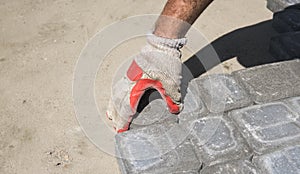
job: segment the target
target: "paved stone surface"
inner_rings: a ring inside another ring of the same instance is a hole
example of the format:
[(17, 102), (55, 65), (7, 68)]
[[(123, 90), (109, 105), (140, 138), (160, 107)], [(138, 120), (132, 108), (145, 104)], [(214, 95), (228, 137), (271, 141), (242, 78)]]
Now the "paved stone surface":
[[(116, 135), (116, 151), (119, 156), (118, 162), (122, 173), (127, 174), (135, 173), (158, 174), (162, 173), (183, 174), (194, 174), (198, 173), (205, 174), (260, 174), (299, 173), (300, 157), (300, 60), (295, 60), (259, 66), (235, 72), (231, 75), (215, 75), (190, 81), (184, 101), (186, 108), (178, 115), (170, 114), (162, 100), (158, 99), (151, 102), (134, 121), (130, 130)], [(208, 106), (208, 102), (214, 103), (216, 107)], [(222, 106), (225, 112), (221, 111)]]
[(254, 165), (249, 161), (245, 160), (238, 160), (240, 161), (236, 161), (225, 163), (223, 163), (207, 167), (203, 169), (200, 173), (201, 174), (258, 174), (258, 172)]
[(120, 157), (124, 157), (127, 159), (118, 159), (120, 167), (122, 173), (168, 173), (177, 173), (175, 172), (184, 173), (191, 173), (196, 172), (200, 169), (201, 164), (196, 155), (193, 148), (191, 143), (189, 141), (185, 141), (185, 136), (178, 137), (179, 132), (177, 130), (174, 135), (174, 125), (166, 124), (161, 125), (155, 125), (135, 130), (128, 131), (124, 133), (117, 134), (116, 139), (116, 150)]
[(246, 92), (234, 78), (230, 75), (226, 75), (222, 74), (223, 75), (212, 75), (206, 76), (197, 80), (196, 81), (196, 82), (199, 86), (201, 90), (199, 90), (201, 97), (206, 105), (210, 111), (211, 112), (215, 113), (224, 112), (229, 110), (246, 106), (250, 104), (251, 102)]
[(300, 3), (300, 0), (267, 0), (267, 5), (268, 9), (269, 9), (274, 12), (280, 11), (287, 7), (295, 4)]
[(251, 151), (248, 146), (243, 139), (240, 134), (234, 126), (234, 125), (220, 116), (215, 116), (209, 115), (208, 117), (197, 120), (193, 123), (192, 136), (193, 136), (192, 141), (195, 145), (197, 154), (198, 154), (200, 159), (205, 165), (209, 165), (217, 163), (224, 162), (236, 159), (244, 158), (245, 157), (250, 156)]
[(297, 60), (287, 61), (283, 63), (276, 63), (254, 67), (234, 72), (233, 75), (244, 84), (244, 86), (250, 94), (252, 99), (257, 103), (263, 103), (281, 99), (300, 95), (300, 59), (295, 59)]
[(300, 17), (299, 19), (300, 13), (300, 4), (298, 4), (299, 9), (295, 7), (294, 8), (290, 8), (283, 11), (278, 12), (273, 15), (273, 21), (272, 25), (275, 30), (280, 33), (298, 31), (300, 31)]
[(256, 165), (261, 169), (262, 173), (267, 174), (299, 174), (300, 172), (300, 146), (294, 146), (296, 147), (291, 147), (275, 152), (256, 157), (253, 160)]
[[(278, 60), (289, 60), (293, 59), (298, 58), (300, 57), (300, 31), (296, 32), (292, 32), (278, 35), (279, 36), (272, 37), (270, 42), (269, 51), (272, 56), (273, 57)], [(298, 17), (300, 20), (299, 16)]]
[(235, 121), (239, 127), (242, 133), (247, 140), (251, 147), (258, 153), (263, 153), (267, 151), (288, 145), (294, 144), (300, 142), (300, 126), (294, 121), (299, 118), (298, 114), (292, 111), (288, 106), (281, 102), (276, 102), (262, 105), (258, 105), (233, 111), (229, 114)]

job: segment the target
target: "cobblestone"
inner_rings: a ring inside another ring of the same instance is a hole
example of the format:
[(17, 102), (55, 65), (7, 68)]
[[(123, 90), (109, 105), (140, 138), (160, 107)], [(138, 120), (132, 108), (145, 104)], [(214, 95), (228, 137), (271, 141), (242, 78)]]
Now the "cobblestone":
[(196, 155), (193, 147), (190, 142), (185, 140), (186, 135), (182, 135), (182, 137), (179, 137), (180, 132), (176, 131), (174, 135), (173, 131), (177, 129), (176, 125), (155, 125), (130, 131), (116, 135), (116, 151), (120, 158), (118, 160), (120, 168), (122, 173), (150, 173), (168, 173), (177, 172), (181, 173), (189, 171), (198, 171), (201, 164)]
[(234, 78), (230, 75), (210, 75), (203, 78), (198, 79), (196, 82), (199, 86), (201, 90), (199, 90), (201, 97), (208, 108), (210, 112), (217, 113), (224, 112), (229, 110), (246, 106), (250, 104), (251, 102), (248, 95), (240, 85), (240, 84), (236, 82)]
[(250, 150), (248, 146), (244, 141), (240, 134), (231, 122), (227, 121), (220, 116), (208, 116), (208, 117), (200, 119), (196, 121), (193, 126), (192, 133), (192, 137), (193, 135), (192, 141), (195, 145), (197, 153), (202, 162), (206, 165), (210, 165), (216, 163), (224, 162), (245, 157), (250, 155)]
[(147, 126), (154, 124), (159, 124), (159, 123), (168, 121), (172, 122), (176, 122), (177, 120), (177, 116), (172, 114), (169, 112), (165, 103), (162, 99), (157, 99), (155, 100), (150, 102), (136, 118), (134, 118), (130, 127), (131, 129), (135, 129)]
[(199, 98), (200, 93), (199, 89), (200, 89), (196, 81), (194, 80), (192, 80), (189, 84), (187, 89), (187, 93), (184, 99), (184, 107), (182, 112), (180, 113), (184, 114), (187, 113), (200, 114), (206, 112), (206, 107), (205, 107), (203, 102), (201, 98), (200, 96)]
[(261, 169), (262, 173), (267, 174), (299, 174), (300, 172), (300, 146), (294, 146), (296, 147), (291, 147), (275, 152), (256, 157), (253, 160), (256, 165)]
[(254, 67), (234, 72), (233, 75), (244, 84), (244, 86), (249, 92), (252, 99), (257, 103), (264, 103), (285, 98), (296, 96), (300, 95), (300, 59), (289, 61), (284, 62), (286, 63), (276, 63)]
[(253, 106), (237, 110), (231, 112), (230, 115), (235, 121), (239, 127), (242, 133), (247, 140), (251, 147), (258, 153), (263, 153), (269, 150), (300, 142), (300, 126), (294, 121), (300, 117), (292, 111), (288, 106), (281, 102)]
[(199, 87), (195, 81), (196, 80), (192, 80), (189, 84), (189, 86), (187, 90), (187, 93), (184, 99), (184, 107), (182, 112), (178, 115), (179, 121), (179, 122), (181, 125), (185, 125), (186, 127), (190, 128), (191, 124), (197, 119), (206, 116), (208, 111), (201, 99), (201, 97), (199, 97), (200, 93), (199, 91)]

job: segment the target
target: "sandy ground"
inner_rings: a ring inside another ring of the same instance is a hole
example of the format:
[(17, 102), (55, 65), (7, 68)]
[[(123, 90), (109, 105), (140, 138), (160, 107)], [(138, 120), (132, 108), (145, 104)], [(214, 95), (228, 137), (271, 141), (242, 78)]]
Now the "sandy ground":
[[(112, 0), (108, 1), (100, 0), (54, 0), (50, 1), (34, 0), (1, 0), (0, 5), (0, 128), (0, 174), (51, 173), (87, 173), (91, 174), (108, 173), (119, 173), (116, 159), (96, 148), (83, 134), (76, 119), (72, 97), (72, 80), (75, 65), (81, 50), (89, 39), (98, 31), (107, 25), (132, 15), (149, 14), (158, 14), (166, 1), (158, 1)], [(266, 0), (228, 0), (226, 1), (215, 1), (204, 13), (194, 25), (211, 41), (233, 30), (261, 22), (269, 19), (273, 16), (266, 8)], [(101, 69), (96, 81), (97, 87), (107, 94), (101, 98), (97, 97), (100, 107), (105, 108), (109, 94), (112, 75), (107, 73), (101, 73)], [(114, 57), (107, 64), (117, 66), (119, 61), (112, 61), (123, 57), (118, 55), (127, 55), (129, 50), (128, 46), (120, 49), (110, 56)], [(227, 72), (243, 68), (234, 58), (222, 64)], [(131, 50), (138, 50), (139, 44), (130, 44)], [(213, 69), (209, 72), (219, 72)]]

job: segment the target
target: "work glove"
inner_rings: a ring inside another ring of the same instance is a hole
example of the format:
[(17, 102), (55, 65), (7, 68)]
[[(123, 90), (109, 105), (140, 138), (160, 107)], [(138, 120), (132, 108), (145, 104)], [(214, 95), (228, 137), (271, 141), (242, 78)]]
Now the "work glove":
[(112, 120), (114, 127), (118, 133), (128, 130), (133, 117), (137, 110), (138, 105), (143, 94), (149, 89), (154, 89), (158, 91), (163, 99), (166, 103), (170, 112), (175, 114), (180, 112), (183, 107), (181, 101), (181, 96), (180, 89), (182, 69), (181, 57), (181, 53), (180, 49), (186, 44), (186, 38), (174, 39), (169, 39), (156, 36), (154, 34), (147, 36), (147, 44), (144, 46), (139, 54), (135, 56), (125, 76), (112, 86), (112, 93), (107, 112), (107, 117)]

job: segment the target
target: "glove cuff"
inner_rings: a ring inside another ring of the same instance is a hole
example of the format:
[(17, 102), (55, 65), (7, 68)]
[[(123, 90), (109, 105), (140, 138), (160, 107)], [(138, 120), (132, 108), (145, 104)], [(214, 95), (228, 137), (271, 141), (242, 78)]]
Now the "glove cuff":
[(185, 38), (172, 39), (168, 38), (160, 37), (153, 34), (151, 34), (147, 36), (147, 39), (148, 43), (155, 47), (161, 48), (165, 47), (172, 48), (178, 50), (182, 48), (187, 43), (187, 39)]
[(160, 37), (153, 34), (151, 34), (147, 36), (147, 43), (148, 43), (141, 51), (142, 54), (147, 54), (145, 55), (151, 54), (154, 52), (161, 52), (168, 56), (180, 59), (181, 57), (181, 53), (180, 48), (181, 48), (186, 44), (187, 40), (186, 38), (172, 39)]

